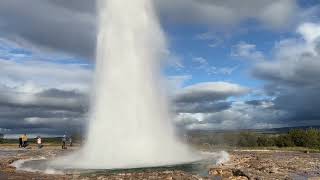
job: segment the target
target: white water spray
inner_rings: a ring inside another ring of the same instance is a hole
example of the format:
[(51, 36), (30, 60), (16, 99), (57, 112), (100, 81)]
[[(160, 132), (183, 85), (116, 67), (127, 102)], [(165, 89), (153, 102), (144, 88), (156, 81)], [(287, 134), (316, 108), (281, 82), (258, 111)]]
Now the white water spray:
[(99, 31), (97, 49), (97, 55), (95, 93), (91, 111), (91, 119), (88, 132), (88, 138), (85, 146), (81, 152), (81, 156), (68, 163), (71, 167), (81, 168), (100, 169), (128, 168), (170, 165), (189, 162), (195, 158), (186, 146), (177, 139), (174, 128), (169, 116), (167, 102), (162, 83), (160, 69), (160, 59), (166, 50), (165, 38), (153, 9), (152, 0), (102, 0), (98, 2), (99, 18)]

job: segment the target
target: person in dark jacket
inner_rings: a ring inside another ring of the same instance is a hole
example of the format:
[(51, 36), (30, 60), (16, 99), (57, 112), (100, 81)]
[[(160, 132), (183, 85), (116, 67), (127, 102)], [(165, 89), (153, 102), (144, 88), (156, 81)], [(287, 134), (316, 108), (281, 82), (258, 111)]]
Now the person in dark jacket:
[(21, 135), (19, 138), (19, 148), (21, 148), (23, 146), (22, 137)]

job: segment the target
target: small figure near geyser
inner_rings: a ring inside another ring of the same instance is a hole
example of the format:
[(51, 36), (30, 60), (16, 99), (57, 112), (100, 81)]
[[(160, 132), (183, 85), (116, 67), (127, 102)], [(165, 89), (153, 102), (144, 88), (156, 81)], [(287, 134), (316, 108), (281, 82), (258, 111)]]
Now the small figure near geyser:
[(64, 135), (63, 136), (61, 139), (62, 145), (62, 149), (67, 149), (66, 142), (67, 144), (67, 137), (68, 136)]
[(28, 137), (26, 133), (24, 135), (23, 134), (21, 138), (22, 140), (22, 147), (25, 148), (28, 146)]
[(39, 136), (37, 136), (36, 139), (38, 147), (38, 149), (41, 149), (43, 147), (42, 142), (42, 138)]

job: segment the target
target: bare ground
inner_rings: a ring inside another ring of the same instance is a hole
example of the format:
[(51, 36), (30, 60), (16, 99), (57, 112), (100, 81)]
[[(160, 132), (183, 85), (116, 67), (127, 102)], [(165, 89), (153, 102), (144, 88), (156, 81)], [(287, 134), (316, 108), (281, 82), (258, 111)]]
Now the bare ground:
[(61, 150), (59, 146), (45, 146), (43, 149), (39, 150), (35, 147), (31, 147), (31, 149), (19, 149), (14, 146), (4, 146), (0, 145), (0, 180), (12, 179), (13, 180), (20, 180), (33, 179), (37, 180), (76, 179), (90, 180), (95, 179), (101, 180), (106, 179), (113, 179), (118, 180), (122, 179), (126, 180), (141, 179), (169, 179), (181, 180), (212, 179), (216, 180), (231, 179), (259, 179), (263, 180), (280, 179), (295, 179), (299, 180), (308, 179), (320, 180), (320, 153), (309, 153), (289, 151), (261, 151), (257, 150), (253, 151), (230, 151), (230, 161), (222, 165), (218, 166), (212, 164), (205, 169), (209, 174), (200, 176), (201, 175), (181, 170), (167, 170), (136, 172), (123, 172), (104, 174), (80, 174), (78, 173), (62, 175), (48, 175), (40, 173), (35, 173), (19, 171), (9, 165), (16, 160), (27, 159), (43, 156), (49, 158), (69, 152), (76, 148), (69, 149), (65, 151)]

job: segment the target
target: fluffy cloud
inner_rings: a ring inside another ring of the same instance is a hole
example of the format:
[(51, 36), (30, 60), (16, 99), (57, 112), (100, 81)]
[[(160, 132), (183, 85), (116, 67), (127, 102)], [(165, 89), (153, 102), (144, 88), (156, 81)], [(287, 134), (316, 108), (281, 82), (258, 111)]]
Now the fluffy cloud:
[(232, 103), (231, 107), (220, 111), (215, 112), (197, 113), (181, 113), (177, 115), (176, 120), (179, 125), (185, 128), (190, 129), (214, 129), (219, 130), (234, 129), (269, 128), (274, 128), (289, 125), (284, 122), (282, 122), (279, 120), (287, 115), (285, 111), (278, 110), (273, 108), (273, 103), (266, 101), (262, 101), (257, 105), (246, 103), (240, 101)]
[(179, 98), (182, 104), (177, 103), (178, 110), (176, 120), (179, 125), (188, 129), (237, 129), (260, 128), (273, 128), (287, 126), (299, 126), (320, 125), (320, 115), (319, 111), (320, 103), (320, 55), (319, 51), (320, 43), (320, 24), (312, 23), (304, 23), (299, 26), (296, 31), (297, 35), (296, 38), (284, 39), (276, 43), (273, 50), (273, 57), (269, 60), (265, 60), (264, 54), (256, 50), (256, 46), (252, 44), (241, 43), (236, 46), (234, 53), (244, 59), (250, 59), (253, 64), (252, 73), (254, 77), (265, 81), (265, 92), (267, 96), (265, 100), (253, 100), (245, 102), (239, 101), (234, 102), (226, 101), (226, 97), (231, 97), (237, 95), (236, 91), (232, 91), (228, 88), (221, 88), (222, 92), (226, 92), (219, 95), (219, 88), (211, 86), (217, 91), (209, 93), (210, 85), (197, 85), (194, 87), (183, 89)]
[(236, 84), (229, 83), (225, 82), (210, 82), (206, 83), (201, 83), (190, 86), (184, 88), (178, 93), (176, 98), (175, 99), (176, 102), (181, 103), (186, 103), (214, 101), (223, 100), (229, 97), (234, 96), (240, 96), (248, 93), (249, 89)]
[(85, 66), (77, 64), (56, 64), (51, 62), (37, 61), (26, 61), (0, 60), (0, 123), (2, 129), (0, 133), (25, 133), (25, 132), (32, 133), (61, 134), (67, 132), (71, 133), (69, 129), (79, 130), (85, 122), (84, 120), (88, 109), (88, 93), (90, 88), (90, 84), (92, 80), (92, 71)]
[(0, 1), (0, 35), (22, 46), (32, 47), (35, 50), (60, 52), (89, 58), (93, 57), (95, 46), (95, 39), (96, 33), (94, 9), (94, 1), (78, 0), (65, 1), (59, 0), (33, 0), (29, 1), (12, 0), (8, 1)]
[(273, 61), (257, 63), (253, 71), (253, 75), (258, 78), (266, 81), (267, 84), (265, 89), (268, 94), (274, 96), (274, 103), (275, 108), (288, 112), (288, 117), (283, 119), (294, 124), (307, 125), (313, 122), (313, 124), (320, 124), (320, 115), (319, 111), (320, 93), (320, 55), (318, 50), (320, 42), (320, 24), (306, 23), (297, 28), (298, 37), (294, 39), (286, 39), (279, 42), (275, 48), (275, 55)]
[(298, 88), (302, 86), (317, 86), (320, 81), (320, 61), (319, 63), (320, 55), (318, 49), (320, 42), (320, 35), (317, 30), (319, 30), (320, 25), (307, 23), (302, 25), (298, 28), (298, 32), (301, 38), (293, 39), (286, 39), (281, 41), (276, 45), (275, 50), (275, 59), (271, 62), (262, 62), (257, 64), (253, 72), (255, 76), (260, 78), (271, 82), (277, 85), (286, 86), (284, 87), (291, 86)]
[[(85, 122), (85, 120), (87, 105), (88, 104), (84, 97), (78, 98), (84, 100), (77, 100), (74, 97), (73, 99), (69, 97), (67, 99), (62, 97), (58, 97), (54, 98), (50, 97), (32, 97), (32, 98), (24, 96), (21, 98), (29, 98), (28, 101), (21, 100), (20, 97), (16, 98), (11, 96), (6, 98), (0, 97), (0, 120), (1, 128), (10, 131), (5, 133), (31, 133), (33, 132), (49, 134), (62, 134), (66, 132), (71, 133), (82, 128)], [(64, 98), (67, 101), (63, 101)], [(76, 100), (78, 104), (75, 104)], [(3, 133), (1, 130), (0, 133)]]
[[(96, 25), (96, 17), (95, 0), (32, 0), (28, 1), (10, 0), (10, 1), (0, 1), (0, 35), (11, 41), (35, 50), (60, 52), (92, 59), (95, 51)], [(235, 1), (231, 0), (216, 1), (200, 0), (155, 0), (156, 9), (165, 25), (173, 21), (176, 24), (202, 24), (210, 26), (218, 25), (236, 25), (249, 19), (253, 19), (267, 26), (278, 28), (288, 24), (288, 22), (292, 21), (298, 13), (299, 8), (295, 0), (262, 0), (258, 1), (254, 0)], [(210, 45), (215, 46), (215, 44)]]
[(216, 113), (221, 113), (226, 111), (232, 108), (232, 102), (227, 100), (230, 99), (228, 98), (242, 96), (247, 94), (251, 91), (248, 88), (235, 84), (224, 82), (209, 82), (205, 83), (201, 83), (186, 87), (178, 91), (174, 98), (174, 104), (176, 115), (175, 119), (178, 126), (184, 128), (191, 129), (202, 128), (198, 126), (204, 126), (210, 128), (208, 124), (204, 122), (212, 115)]
[(241, 42), (239, 43), (233, 47), (231, 54), (231, 56), (235, 57), (240, 58), (257, 61), (262, 60), (266, 59), (265, 58), (262, 52), (261, 52), (256, 49), (256, 45), (247, 43), (245, 42)]
[(230, 108), (231, 103), (226, 101), (229, 97), (234, 97), (241, 96), (246, 94), (250, 91), (249, 89), (236, 84), (233, 84), (225, 82), (209, 82), (207, 83), (201, 83), (186, 87), (182, 89), (176, 94), (174, 98), (175, 106), (175, 111), (178, 113), (207, 113), (221, 111)]
[(240, 23), (242, 21), (249, 19), (253, 19), (273, 27), (278, 28), (293, 20), (298, 10), (297, 4), (295, 0), (262, 0), (258, 1), (252, 0), (237, 1), (229, 0), (218, 1), (200, 0), (155, 0), (157, 6), (160, 11), (160, 15), (167, 21), (176, 23), (197, 24), (203, 24), (211, 26), (214, 25), (232, 25)]
[(78, 64), (59, 64), (48, 61), (38, 61), (28, 60), (22, 61), (6, 60), (0, 59), (0, 83), (5, 85), (9, 87), (15, 88), (21, 92), (38, 92), (44, 89), (56, 88), (66, 90), (72, 90), (76, 89), (82, 92), (87, 92), (90, 87), (90, 83), (92, 80), (92, 72), (86, 65)]

